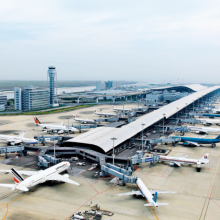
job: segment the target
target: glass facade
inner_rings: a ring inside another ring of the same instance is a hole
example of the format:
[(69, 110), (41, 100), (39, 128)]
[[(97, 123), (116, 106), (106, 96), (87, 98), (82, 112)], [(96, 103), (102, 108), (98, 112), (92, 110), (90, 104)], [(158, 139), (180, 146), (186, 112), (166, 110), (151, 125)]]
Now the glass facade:
[(49, 91), (46, 89), (35, 89), (35, 87), (31, 86), (27, 87), (29, 88), (15, 88), (14, 91), (15, 109), (15, 110), (30, 111), (44, 109), (49, 108)]
[(49, 91), (45, 89), (46, 90), (34, 89), (23, 89), (22, 92), (22, 110), (25, 111), (31, 111), (35, 110), (44, 109), (49, 107)]

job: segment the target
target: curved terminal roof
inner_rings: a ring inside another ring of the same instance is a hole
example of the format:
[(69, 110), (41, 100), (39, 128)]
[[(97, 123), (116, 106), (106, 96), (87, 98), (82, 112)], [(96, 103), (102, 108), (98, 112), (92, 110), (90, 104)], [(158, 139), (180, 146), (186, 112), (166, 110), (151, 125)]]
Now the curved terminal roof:
[(118, 139), (114, 141), (116, 147), (137, 134), (142, 131), (142, 124), (145, 124), (144, 129), (152, 125), (163, 118), (163, 117), (168, 118), (174, 114), (192, 103), (198, 99), (220, 88), (220, 86), (216, 86), (214, 87), (210, 87), (199, 91), (182, 98), (158, 109), (137, 119), (137, 120), (126, 125), (120, 128), (106, 127), (99, 127), (87, 132), (67, 141), (75, 145), (77, 144), (95, 146), (95, 148), (99, 148), (101, 151), (106, 153), (112, 149), (113, 145), (111, 138), (115, 137)]
[(158, 90), (156, 91), (161, 90), (182, 90), (194, 92), (197, 92), (206, 88), (208, 88), (199, 84), (190, 84), (188, 85), (182, 85), (172, 86), (160, 87), (156, 88), (152, 88), (152, 90)]

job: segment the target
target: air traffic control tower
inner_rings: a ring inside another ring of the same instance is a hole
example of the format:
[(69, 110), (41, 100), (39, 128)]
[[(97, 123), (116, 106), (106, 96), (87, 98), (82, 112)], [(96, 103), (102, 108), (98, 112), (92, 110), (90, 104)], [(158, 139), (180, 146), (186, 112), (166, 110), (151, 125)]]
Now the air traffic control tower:
[(50, 106), (53, 107), (59, 106), (58, 102), (57, 93), (57, 76), (56, 67), (55, 67), (52, 65), (48, 67), (47, 76), (47, 84), (49, 89), (50, 97)]

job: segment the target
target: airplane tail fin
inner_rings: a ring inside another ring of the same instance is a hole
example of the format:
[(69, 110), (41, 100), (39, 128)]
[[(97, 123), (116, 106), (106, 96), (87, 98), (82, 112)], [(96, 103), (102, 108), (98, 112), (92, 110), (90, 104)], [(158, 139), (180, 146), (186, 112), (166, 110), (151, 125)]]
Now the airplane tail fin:
[(62, 120), (60, 126), (63, 126), (63, 123)]
[(15, 183), (19, 183), (23, 181), (25, 179), (13, 168), (12, 167), (11, 172), (12, 173)]
[(112, 105), (113, 110), (114, 109), (114, 105)]
[(73, 118), (76, 119), (77, 118), (73, 113)]
[(37, 117), (34, 117), (34, 120), (36, 124), (41, 124), (41, 123)]
[(216, 139), (220, 139), (220, 135), (215, 138)]
[(157, 192), (155, 192), (153, 199), (153, 200), (156, 204), (157, 198)]
[(202, 158), (201, 157), (199, 161), (201, 162), (208, 161), (208, 159), (209, 153), (206, 153)]
[(23, 138), (25, 134), (25, 130), (19, 137), (19, 138)]
[(95, 109), (95, 114), (97, 112)]

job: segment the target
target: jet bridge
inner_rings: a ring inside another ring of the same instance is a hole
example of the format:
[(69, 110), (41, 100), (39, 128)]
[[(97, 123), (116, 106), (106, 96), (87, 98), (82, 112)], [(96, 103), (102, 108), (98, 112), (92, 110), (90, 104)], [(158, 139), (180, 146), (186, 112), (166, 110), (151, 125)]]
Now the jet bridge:
[(133, 166), (140, 163), (150, 163), (150, 167), (151, 167), (156, 164), (159, 160), (159, 156), (154, 154), (153, 157), (145, 157), (144, 159), (143, 155), (144, 156), (142, 151), (138, 151), (135, 153), (137, 154), (128, 159), (132, 162), (130, 162), (131, 166), (131, 169), (133, 169)]
[[(119, 179), (119, 183), (123, 184), (124, 185), (126, 183), (136, 183), (137, 177), (131, 177), (127, 176), (132, 174), (132, 171), (128, 169), (128, 170), (121, 168), (118, 167), (107, 163), (107, 164), (101, 166), (101, 169), (100, 176), (107, 176), (112, 175), (118, 178)], [(127, 174), (129, 175), (126, 175)]]
[(52, 157), (54, 156), (45, 155), (43, 156), (38, 156), (38, 166), (41, 167), (46, 167), (46, 168), (50, 166), (50, 165), (54, 165), (59, 163), (61, 160), (58, 158)]
[(7, 153), (19, 153), (21, 155), (27, 155), (27, 151), (25, 149), (24, 151), (24, 146), (14, 146), (12, 147), (6, 147), (0, 148), (0, 154), (5, 154), (6, 159), (7, 157)]

